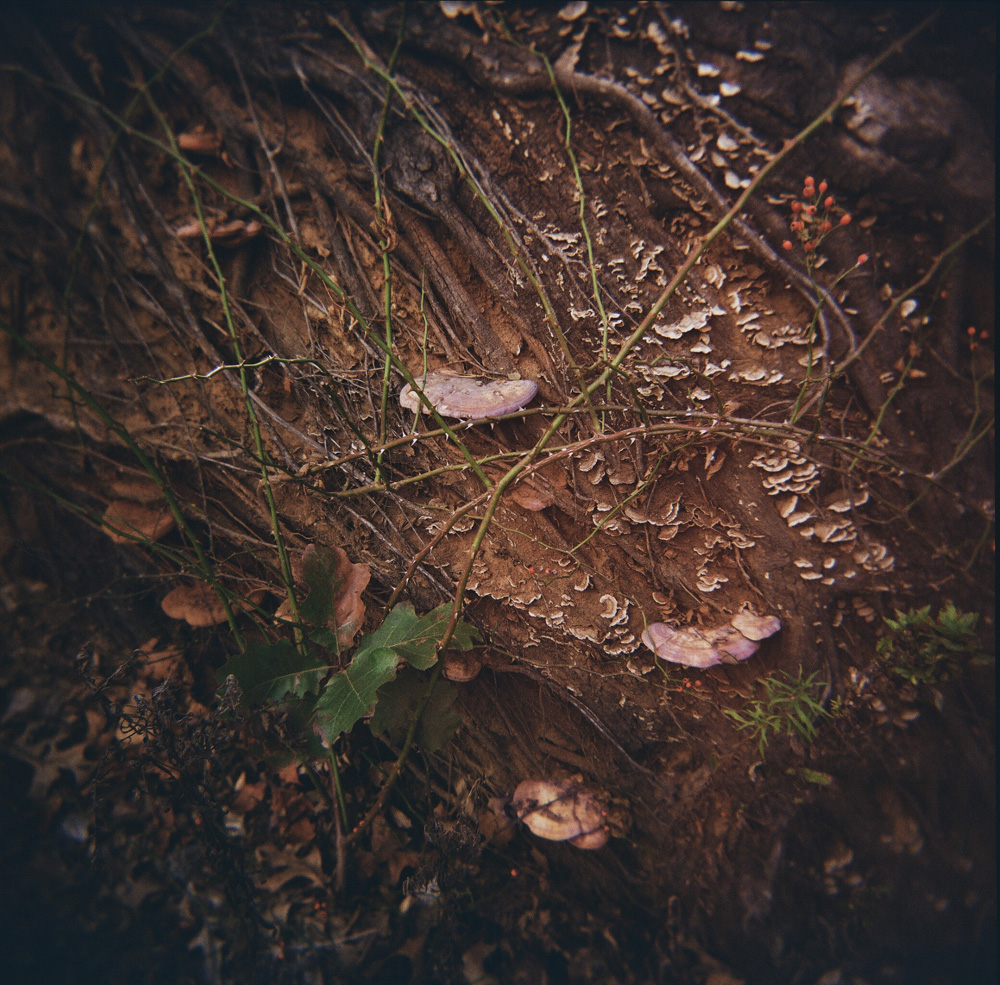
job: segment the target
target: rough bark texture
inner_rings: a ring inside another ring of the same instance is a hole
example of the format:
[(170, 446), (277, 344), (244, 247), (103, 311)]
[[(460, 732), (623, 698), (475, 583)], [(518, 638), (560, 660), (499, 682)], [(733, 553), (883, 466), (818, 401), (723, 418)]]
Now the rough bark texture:
[[(992, 648), (992, 342), (993, 310), (992, 6), (945, 13), (861, 82), (821, 128), (779, 164), (651, 318), (676, 273), (764, 166), (926, 12), (908, 7), (768, 4), (572, 5), (542, 9), (472, 4), (305, 5), (252, 3), (230, 7), (137, 6), (6, 14), (2, 46), (0, 464), (3, 499), (5, 801), (27, 805), (9, 816), (4, 858), (23, 906), (4, 912), (19, 970), (66, 981), (215, 981), (848, 982), (971, 981), (993, 969), (995, 935), (992, 665), (969, 658)], [(336, 746), (348, 825), (370, 816), (368, 832), (341, 829), (319, 758), (298, 772), (273, 756), (303, 737), (293, 709), (248, 709), (215, 675), (244, 639), (280, 637), (284, 579), (311, 543), (369, 569), (367, 631), (400, 599), (422, 613), (453, 600), (483, 637), (475, 680), (445, 686), (463, 727), (441, 750), (422, 732), (392, 789), (384, 786), (403, 737), (360, 724)], [(980, 615), (979, 639), (924, 683), (906, 682), (875, 654), (884, 616), (948, 602)], [(496, 423), (446, 422), (399, 407), (398, 391), (429, 369), (538, 382), (534, 403)], [(535, 839), (504, 807), (521, 781), (549, 777), (600, 796), (612, 840), (596, 851)], [(708, 632), (746, 608), (783, 624), (749, 660), (699, 670), (668, 665), (641, 642), (651, 622)], [(728, 717), (788, 677), (815, 681), (816, 737), (770, 733), (762, 762), (755, 736)], [(833, 229), (817, 248), (793, 201), (829, 214)], [(182, 583), (198, 589), (170, 614), (159, 603)], [(38, 928), (59, 911), (58, 947)]]

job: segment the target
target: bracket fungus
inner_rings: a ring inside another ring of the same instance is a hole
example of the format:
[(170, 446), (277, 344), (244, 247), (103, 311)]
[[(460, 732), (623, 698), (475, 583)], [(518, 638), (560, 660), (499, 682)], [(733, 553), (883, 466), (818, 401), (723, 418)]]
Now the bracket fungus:
[(605, 813), (596, 796), (586, 788), (571, 780), (536, 779), (523, 781), (516, 789), (511, 801), (511, 807), (518, 818), (537, 836), (548, 840), (566, 841), (581, 849), (597, 849), (606, 844), (609, 839)]
[[(423, 378), (422, 387), (423, 393), (441, 416), (469, 420), (480, 420), (504, 415), (523, 409), (537, 394), (537, 384), (530, 379), (500, 380), (460, 375), (446, 370), (432, 370)], [(428, 408), (421, 403), (415, 390), (407, 383), (399, 393), (399, 402), (404, 409), (429, 413)]]
[(726, 663), (734, 663), (745, 660), (758, 651), (761, 641), (777, 633), (782, 626), (777, 616), (759, 616), (747, 609), (734, 616), (731, 621), (715, 628), (698, 629), (693, 627), (677, 629), (662, 623), (651, 623), (642, 635), (642, 642), (664, 660), (690, 667), (702, 669)]

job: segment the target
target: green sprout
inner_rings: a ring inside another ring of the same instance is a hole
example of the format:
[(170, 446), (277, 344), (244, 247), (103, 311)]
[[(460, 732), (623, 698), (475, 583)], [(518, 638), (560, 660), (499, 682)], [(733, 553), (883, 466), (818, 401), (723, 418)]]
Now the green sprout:
[(756, 740), (761, 761), (764, 757), (770, 737), (783, 734), (789, 736), (798, 735), (810, 744), (817, 735), (816, 721), (828, 714), (815, 696), (817, 690), (826, 686), (824, 682), (816, 682), (817, 671), (804, 678), (801, 666), (796, 677), (784, 672), (764, 679), (765, 698), (747, 701), (742, 712), (728, 709), (724, 713), (738, 724), (740, 730), (749, 729)]

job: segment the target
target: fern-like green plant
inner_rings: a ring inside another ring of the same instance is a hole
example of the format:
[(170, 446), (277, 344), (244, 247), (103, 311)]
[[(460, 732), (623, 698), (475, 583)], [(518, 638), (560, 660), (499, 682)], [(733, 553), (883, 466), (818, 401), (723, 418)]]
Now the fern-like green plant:
[(930, 605), (904, 612), (896, 610), (896, 619), (884, 618), (888, 632), (877, 642), (877, 653), (885, 668), (914, 685), (937, 684), (960, 675), (966, 662), (981, 663), (986, 660), (975, 633), (979, 617), (979, 613), (963, 613), (950, 601), (933, 617)]

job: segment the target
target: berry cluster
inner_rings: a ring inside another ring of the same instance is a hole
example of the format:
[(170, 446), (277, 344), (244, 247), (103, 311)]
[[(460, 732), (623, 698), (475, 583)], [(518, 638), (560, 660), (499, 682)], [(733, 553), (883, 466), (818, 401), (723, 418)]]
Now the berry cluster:
[[(804, 181), (801, 200), (793, 200), (791, 204), (792, 218), (790, 228), (801, 244), (807, 268), (811, 271), (815, 265), (816, 252), (823, 241), (835, 228), (848, 225), (851, 221), (851, 215), (837, 206), (834, 196), (828, 194), (828, 183), (823, 179), (817, 186), (813, 177), (808, 175)], [(789, 252), (795, 246), (791, 240), (785, 240), (782, 245)], [(857, 265), (863, 265), (868, 259), (865, 253), (858, 256)]]
[(980, 348), (980, 341), (986, 342), (990, 339), (990, 334), (986, 329), (978, 332), (974, 326), (967, 327), (967, 334), (969, 338), (969, 348), (970, 352), (974, 352)]

